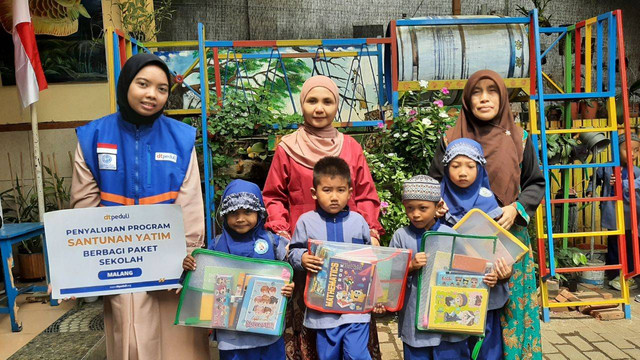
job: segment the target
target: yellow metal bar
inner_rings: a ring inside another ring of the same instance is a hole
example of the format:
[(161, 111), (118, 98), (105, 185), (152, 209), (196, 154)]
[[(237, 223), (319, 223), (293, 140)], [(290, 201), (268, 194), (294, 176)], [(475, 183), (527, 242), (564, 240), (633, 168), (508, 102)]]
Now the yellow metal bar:
[(277, 40), (276, 43), (277, 46), (318, 46), (322, 45), (322, 40), (320, 39), (304, 39), (300, 40)]
[[(199, 56), (182, 75), (184, 79), (192, 72), (195, 67), (199, 62)], [(179, 85), (178, 83), (174, 83), (171, 89), (171, 91), (175, 90), (175, 88)]]
[[(584, 92), (591, 92), (591, 74), (592, 76), (591, 61), (592, 52), (591, 45), (591, 36), (592, 28), (590, 24), (586, 23), (585, 26), (585, 50), (584, 48), (585, 54), (585, 88)], [(580, 91), (577, 88), (576, 91)]]
[[(205, 46), (203, 47), (204, 53), (204, 63), (199, 67), (201, 72), (201, 76), (204, 76), (206, 88), (204, 89), (200, 89), (201, 92), (204, 91), (205, 97), (205, 104), (201, 104), (201, 109), (209, 110), (208, 106), (210, 101), (210, 95), (208, 77), (208, 70), (207, 47)], [(203, 24), (202, 31), (202, 38), (204, 42), (206, 38), (206, 29)], [(203, 126), (208, 126), (205, 124), (203, 119)], [(209, 111), (205, 111), (205, 115), (206, 113)], [(213, 51), (212, 54), (213, 57)]]
[(105, 34), (105, 42), (107, 62), (106, 61), (107, 69), (108, 82), (109, 94), (109, 105), (111, 113), (115, 113), (117, 109), (116, 105), (115, 82), (114, 64), (113, 41), (113, 28), (107, 27)]
[[(453, 79), (451, 80), (428, 80), (427, 90), (439, 90), (445, 87), (454, 90), (462, 90), (468, 81), (465, 79)], [(507, 78), (503, 79), (507, 88), (519, 88), (523, 90), (528, 94), (530, 79), (528, 78)], [(398, 91), (402, 92), (407, 91), (416, 91), (421, 88), (420, 81), (398, 81)]]
[(545, 72), (542, 72), (543, 77), (560, 93), (564, 94), (563, 88), (562, 90)]
[[(599, 231), (591, 232), (585, 232), (563, 233), (554, 233), (553, 235), (554, 239), (565, 238), (571, 238), (592, 237), (602, 236), (617, 235), (624, 234), (624, 229), (620, 230)], [(542, 238), (546, 239), (548, 235), (543, 234)]]
[(623, 298), (614, 298), (610, 299), (596, 301), (581, 301), (569, 302), (549, 303), (547, 307), (551, 308), (568, 307), (574, 307), (592, 305), (597, 305), (620, 304), (624, 304), (626, 300)]
[(201, 109), (170, 109), (163, 112), (167, 115), (200, 115), (201, 113)]
[(536, 211), (536, 228), (537, 238), (541, 238), (543, 234), (544, 225), (543, 224), (543, 205), (539, 205)]
[(617, 114), (616, 110), (615, 97), (610, 97), (607, 99), (608, 121), (608, 127), (614, 129), (616, 130), (607, 130), (610, 131), (617, 131)]
[(129, 59), (132, 55), (132, 45), (131, 41), (130, 41), (127, 36), (127, 40), (126, 38), (125, 40), (126, 58)]
[(620, 284), (621, 286), (622, 298), (625, 299), (625, 304), (629, 305), (629, 296), (630, 298), (629, 290), (630, 290), (628, 286), (626, 278), (625, 278), (623, 269), (620, 270), (620, 275), (619, 279), (621, 279)]
[(333, 58), (344, 57), (354, 57), (358, 56), (358, 52), (352, 51), (348, 51), (350, 52), (329, 52), (323, 53), (320, 55), (318, 56), (323, 57), (329, 57)]
[[(547, 135), (552, 134), (565, 134), (582, 133), (598, 131), (617, 131), (617, 126), (613, 126), (609, 126), (601, 128), (583, 128), (561, 129), (547, 129), (546, 132)], [(536, 126), (534, 130), (533, 122), (531, 124), (532, 134), (540, 135), (540, 130)]]
[(594, 24), (595, 22), (596, 24), (597, 18), (598, 17), (592, 17), (592, 18), (585, 20), (585, 26)]
[(540, 131), (538, 127), (537, 118), (537, 110), (536, 101), (530, 99), (529, 102), (529, 117), (531, 126), (532, 134), (540, 134)]
[(540, 289), (542, 301), (542, 306), (545, 308), (549, 308), (550, 306), (548, 294), (548, 287), (546, 282), (547, 281), (542, 279), (542, 276), (540, 279)]
[(151, 48), (172, 47), (197, 47), (198, 45), (198, 41), (165, 41), (161, 42), (149, 42), (141, 43), (141, 45), (147, 48)]

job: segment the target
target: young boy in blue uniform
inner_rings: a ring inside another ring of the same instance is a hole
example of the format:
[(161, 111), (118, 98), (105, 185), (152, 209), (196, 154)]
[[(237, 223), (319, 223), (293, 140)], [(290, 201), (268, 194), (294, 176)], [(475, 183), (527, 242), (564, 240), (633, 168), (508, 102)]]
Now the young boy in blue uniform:
[[(628, 271), (634, 271), (632, 240), (630, 210), (629, 186), (627, 165), (629, 160), (633, 164), (637, 161), (640, 151), (640, 138), (634, 133), (631, 134), (631, 144), (632, 154), (627, 154), (626, 147), (626, 138), (624, 134), (619, 135), (620, 161), (622, 169), (621, 171), (623, 195), (625, 233)], [(601, 186), (601, 197), (610, 197), (615, 195), (616, 180), (612, 167), (601, 168), (596, 169), (595, 180), (595, 185), (592, 177), (589, 182), (587, 195), (589, 198), (596, 187)], [(617, 223), (615, 202), (612, 201), (600, 202), (601, 216), (601, 225), (603, 229), (613, 230), (617, 229)], [(620, 264), (618, 242), (618, 235), (610, 235), (607, 240), (607, 248), (606, 265)], [(636, 203), (636, 212), (640, 214), (640, 168), (634, 166), (634, 179)], [(608, 278), (616, 277), (609, 282), (610, 286), (618, 290), (621, 289), (620, 285), (619, 270), (607, 271)], [(629, 288), (632, 290), (638, 287), (635, 281), (629, 281)]]
[[(303, 214), (297, 222), (290, 246), (289, 261), (295, 270), (317, 273), (322, 268), (323, 258), (308, 253), (308, 238), (346, 243), (371, 244), (369, 226), (360, 214), (350, 211), (347, 204), (352, 192), (350, 169), (343, 159), (336, 157), (325, 157), (316, 163), (313, 170), (313, 182), (312, 195), (318, 204), (316, 210)], [(305, 313), (304, 326), (317, 331), (317, 350), (320, 360), (341, 359), (370, 360), (371, 356), (367, 350), (369, 335), (370, 314), (339, 314), (325, 313), (307, 308)]]
[(409, 266), (409, 272), (403, 307), (399, 314), (399, 321), (398, 332), (403, 344), (404, 360), (470, 359), (470, 353), (467, 343), (468, 336), (464, 335), (445, 334), (416, 330), (416, 310), (418, 287), (418, 273), (428, 260), (424, 252), (419, 252), (419, 245), (425, 231), (456, 232), (449, 227), (441, 224), (436, 218), (436, 211), (442, 207), (440, 192), (440, 184), (434, 179), (425, 175), (417, 175), (404, 182), (402, 200), (410, 225), (399, 229), (394, 233), (389, 247), (411, 249), (415, 255)]

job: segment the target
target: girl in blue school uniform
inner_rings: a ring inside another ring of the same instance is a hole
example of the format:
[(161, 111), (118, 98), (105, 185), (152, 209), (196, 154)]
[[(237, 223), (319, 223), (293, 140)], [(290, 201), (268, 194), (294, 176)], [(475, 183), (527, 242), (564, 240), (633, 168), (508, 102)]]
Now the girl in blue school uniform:
[[(486, 162), (481, 145), (472, 139), (460, 138), (449, 143), (443, 158), (444, 171), (445, 175), (441, 186), (441, 195), (449, 210), (444, 217), (444, 221), (448, 226), (453, 226), (470, 210), (476, 208), (482, 210), (494, 219), (499, 219), (502, 215), (502, 210), (490, 188), (488, 175), (484, 167)], [(501, 310), (507, 302), (510, 294), (508, 284), (508, 280), (513, 269), (500, 259), (496, 262), (493, 273), (485, 275), (484, 282), (491, 287), (489, 301), (484, 341), (477, 359), (490, 360), (503, 359), (502, 331), (500, 319)], [(475, 346), (477, 338), (469, 339), (470, 350)]]
[[(261, 192), (257, 185), (243, 180), (233, 180), (226, 188), (222, 196), (220, 208), (220, 215), (223, 219), (223, 232), (213, 242), (209, 244), (208, 249), (251, 258), (274, 260), (285, 260), (287, 253), (287, 247), (288, 241), (264, 229), (264, 225), (266, 218), (266, 212)], [(214, 334), (217, 341), (221, 360), (261, 360), (286, 359), (284, 337), (217, 329)], [(183, 268), (188, 271), (196, 269), (195, 258), (188, 254), (183, 263)], [(294, 287), (293, 282), (282, 287), (282, 294), (290, 298)]]
[(424, 231), (455, 232), (452, 228), (440, 223), (436, 216), (437, 211), (442, 209), (440, 190), (440, 185), (437, 180), (425, 175), (417, 175), (404, 182), (402, 200), (410, 225), (399, 229), (394, 233), (389, 247), (411, 249), (415, 255), (410, 264), (403, 307), (399, 314), (399, 321), (398, 332), (403, 344), (404, 360), (432, 360), (471, 359), (466, 335), (443, 334), (416, 330), (416, 308), (418, 288), (418, 273), (428, 260), (424, 252), (419, 252), (419, 246)]

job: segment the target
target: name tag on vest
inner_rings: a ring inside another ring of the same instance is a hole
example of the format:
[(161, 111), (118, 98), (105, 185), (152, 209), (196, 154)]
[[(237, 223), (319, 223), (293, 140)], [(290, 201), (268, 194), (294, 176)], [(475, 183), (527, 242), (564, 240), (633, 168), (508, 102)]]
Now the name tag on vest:
[(99, 169), (102, 170), (117, 170), (117, 145), (113, 144), (99, 143), (98, 142), (96, 152), (97, 152)]
[(156, 152), (155, 155), (155, 160), (158, 161), (170, 161), (176, 163), (177, 163), (177, 155), (172, 153), (160, 152)]

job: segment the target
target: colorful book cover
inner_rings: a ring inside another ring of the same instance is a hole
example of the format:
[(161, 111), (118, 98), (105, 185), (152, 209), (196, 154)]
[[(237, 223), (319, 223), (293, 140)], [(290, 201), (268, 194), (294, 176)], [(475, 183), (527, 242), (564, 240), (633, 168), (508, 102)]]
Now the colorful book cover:
[(427, 326), (429, 330), (439, 330), (449, 332), (473, 334), (480, 335), (484, 333), (488, 301), (488, 290), (479, 288), (464, 288), (444, 286), (435, 286), (431, 291), (431, 297), (429, 307), (429, 322)]
[(213, 313), (214, 303), (214, 297), (213, 293), (215, 285), (215, 275), (216, 277), (215, 267), (210, 266), (206, 266), (204, 270), (204, 276), (203, 280), (202, 289), (208, 292), (202, 292), (201, 296), (200, 309), (199, 319), (203, 321), (211, 321)]
[(475, 275), (445, 271), (440, 271), (437, 276), (436, 285), (441, 286), (459, 287), (466, 288), (481, 288), (488, 289), (487, 285), (483, 281), (485, 275)]
[(285, 302), (281, 291), (285, 283), (282, 279), (256, 276), (252, 276), (248, 281), (248, 284), (238, 318), (236, 330), (273, 335), (280, 335), (282, 328), (282, 316), (284, 316), (285, 306)]
[(211, 326), (219, 328), (226, 328), (229, 326), (230, 304), (231, 291), (232, 289), (233, 276), (229, 275), (215, 275), (214, 297), (213, 312)]
[(329, 263), (328, 259), (336, 253), (332, 250), (318, 243), (313, 243), (311, 247), (311, 252), (317, 256), (325, 259), (322, 269), (314, 276), (312, 277), (312, 281), (310, 289), (311, 294), (317, 296), (324, 297), (326, 288), (328, 271), (329, 267)]
[(372, 280), (375, 267), (372, 263), (342, 259), (334, 257), (330, 260), (324, 299), (323, 308), (327, 310), (331, 310), (356, 312), (365, 310), (367, 297)]

